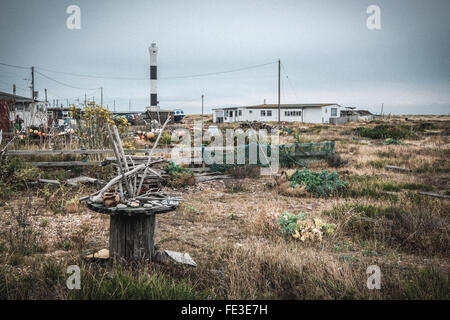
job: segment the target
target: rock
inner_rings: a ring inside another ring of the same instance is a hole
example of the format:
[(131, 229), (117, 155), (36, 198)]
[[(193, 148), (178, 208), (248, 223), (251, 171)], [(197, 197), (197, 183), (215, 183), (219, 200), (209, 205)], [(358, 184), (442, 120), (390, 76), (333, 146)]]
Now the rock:
[(166, 263), (173, 262), (192, 266), (196, 267), (197, 265), (193, 259), (192, 259), (188, 253), (183, 253), (167, 250), (159, 250), (155, 253), (154, 260), (161, 263)]
[(129, 206), (133, 208), (141, 207), (140, 206), (140, 202), (136, 200), (137, 201), (133, 201), (129, 203)]
[(149, 208), (153, 207), (153, 205), (149, 203), (146, 203), (142, 206), (145, 208)]
[(109, 259), (109, 250), (107, 249), (101, 249), (101, 250), (97, 252), (86, 256), (87, 259)]
[(115, 207), (118, 209), (122, 209), (127, 208), (127, 205), (120, 203)]

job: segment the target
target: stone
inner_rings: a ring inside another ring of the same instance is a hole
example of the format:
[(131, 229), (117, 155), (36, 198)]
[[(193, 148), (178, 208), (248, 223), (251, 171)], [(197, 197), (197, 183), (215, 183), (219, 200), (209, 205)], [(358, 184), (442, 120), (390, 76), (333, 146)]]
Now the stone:
[(139, 201), (133, 201), (129, 203), (130, 208), (131, 207), (134, 208), (140, 207), (140, 205)]
[(127, 205), (120, 203), (115, 207), (118, 209), (122, 209), (127, 208)]
[(101, 249), (101, 250), (97, 252), (86, 256), (87, 259), (109, 259), (109, 250), (107, 249)]
[(188, 265), (195, 267), (197, 266), (197, 265), (193, 259), (192, 259), (188, 253), (183, 253), (167, 250), (158, 250), (155, 254), (155, 255), (154, 259), (158, 262), (163, 263), (167, 263), (171, 262), (183, 264)]

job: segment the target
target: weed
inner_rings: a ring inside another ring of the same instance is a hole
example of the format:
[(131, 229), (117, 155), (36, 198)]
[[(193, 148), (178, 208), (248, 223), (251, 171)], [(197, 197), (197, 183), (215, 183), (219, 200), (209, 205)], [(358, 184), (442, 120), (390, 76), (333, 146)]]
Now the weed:
[(297, 169), (293, 175), (288, 179), (291, 183), (291, 187), (295, 187), (297, 185), (304, 185), (307, 191), (314, 194), (318, 196), (328, 196), (336, 194), (345, 189), (346, 185), (344, 181), (340, 180), (337, 172), (331, 172), (329, 173), (325, 170), (318, 172), (312, 172), (307, 169), (299, 170)]
[(413, 138), (417, 138), (417, 133), (411, 130), (411, 128), (403, 125), (396, 125), (398, 126), (383, 124), (381, 124), (374, 127), (359, 127), (354, 129), (353, 133), (362, 137), (373, 139), (393, 139), (397, 140), (400, 139)]
[(46, 246), (41, 230), (36, 230), (31, 221), (31, 216), (36, 214), (37, 211), (32, 204), (31, 197), (29, 197), (23, 202), (18, 203), (17, 209), (10, 207), (11, 216), (12, 220), (9, 229), (5, 231), (9, 244), (10, 250), (16, 254), (27, 255), (38, 252), (45, 252)]

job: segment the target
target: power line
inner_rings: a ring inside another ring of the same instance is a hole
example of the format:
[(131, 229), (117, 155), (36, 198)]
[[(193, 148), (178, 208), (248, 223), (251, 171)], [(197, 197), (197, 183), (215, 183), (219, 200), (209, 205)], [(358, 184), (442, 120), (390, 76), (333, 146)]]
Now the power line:
[(39, 67), (35, 67), (38, 69), (50, 72), (68, 75), (77, 77), (90, 78), (101, 79), (120, 80), (148, 80), (148, 78), (122, 77), (105, 76), (95, 75), (80, 74), (58, 71), (48, 69)]
[(200, 74), (193, 75), (179, 76), (169, 77), (165, 77), (159, 78), (164, 80), (179, 79), (190, 78), (207, 76), (228, 73), (236, 72), (251, 69), (260, 67), (277, 63), (277, 60), (272, 62), (262, 64), (245, 67), (237, 69), (229, 70), (225, 71), (215, 72)]
[(34, 71), (49, 80), (53, 81), (61, 85), (72, 88), (82, 90), (95, 90), (100, 88), (85, 88), (73, 86), (62, 82), (52, 78), (38, 71)]
[[(200, 77), (211, 76), (221, 74), (236, 72), (247, 70), (277, 63), (277, 61), (273, 61), (271, 62), (255, 65), (234, 69), (222, 71), (205, 73), (201, 74), (186, 75), (163, 77), (159, 78), (162, 80), (183, 79)], [(137, 77), (120, 77), (97, 75), (79, 74), (53, 70), (40, 67), (35, 67), (35, 69), (39, 69), (44, 71), (56, 73), (63, 74), (71, 76), (87, 78), (105, 79), (116, 80), (133, 80), (146, 81), (150, 79), (147, 77), (143, 78)], [(3, 65), (12, 67), (26, 69), (30, 69), (27, 67), (19, 66), (2, 63), (0, 65)]]
[(0, 65), (2, 65), (15, 68), (26, 69), (31, 69), (28, 67), (14, 65), (3, 63), (0, 62)]

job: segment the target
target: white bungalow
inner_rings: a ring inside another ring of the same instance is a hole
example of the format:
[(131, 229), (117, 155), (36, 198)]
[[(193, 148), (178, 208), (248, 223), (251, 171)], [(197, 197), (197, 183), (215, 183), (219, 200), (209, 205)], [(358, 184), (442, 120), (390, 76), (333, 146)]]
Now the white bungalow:
[[(280, 121), (285, 122), (325, 123), (330, 123), (330, 118), (339, 118), (341, 115), (341, 106), (334, 103), (327, 103), (323, 104), (280, 104)], [(263, 105), (217, 108), (213, 109), (213, 123), (227, 123), (243, 121), (250, 121), (273, 122), (278, 121), (278, 104), (263, 104)]]
[(0, 100), (8, 104), (9, 114), (9, 120), (12, 125), (18, 115), (23, 122), (23, 127), (36, 126), (42, 126), (46, 127), (48, 118), (47, 117), (47, 107), (48, 103), (42, 101), (34, 100), (30, 98), (15, 95), (3, 92), (0, 92)]

